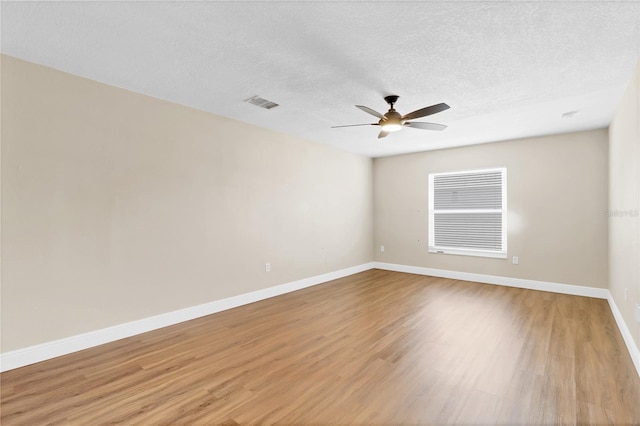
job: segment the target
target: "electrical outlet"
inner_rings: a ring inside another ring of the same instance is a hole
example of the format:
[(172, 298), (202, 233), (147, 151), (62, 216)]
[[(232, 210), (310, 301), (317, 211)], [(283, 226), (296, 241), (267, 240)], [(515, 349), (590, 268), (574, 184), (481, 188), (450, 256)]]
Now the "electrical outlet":
[(384, 252), (385, 250), (385, 249), (384, 245), (381, 245), (380, 248), (380, 252)]
[(519, 258), (517, 256), (513, 256), (512, 261), (512, 262), (514, 265), (518, 265), (519, 263)]
[(270, 263), (265, 263), (265, 272), (270, 272), (271, 267)]

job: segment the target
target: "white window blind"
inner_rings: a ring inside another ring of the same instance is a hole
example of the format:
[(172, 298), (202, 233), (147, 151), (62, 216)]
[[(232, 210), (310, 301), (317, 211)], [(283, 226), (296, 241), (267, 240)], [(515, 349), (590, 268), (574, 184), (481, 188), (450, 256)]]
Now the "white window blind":
[(447, 173), (435, 173), (429, 174), (429, 252), (506, 258), (506, 168), (489, 169)]

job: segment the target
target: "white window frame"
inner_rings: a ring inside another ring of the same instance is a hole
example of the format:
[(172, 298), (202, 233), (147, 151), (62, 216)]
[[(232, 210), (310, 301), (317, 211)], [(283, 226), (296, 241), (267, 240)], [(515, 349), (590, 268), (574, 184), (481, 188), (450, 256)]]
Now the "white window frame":
[[(495, 168), (467, 170), (453, 172), (435, 173), (430, 173), (428, 179), (429, 192), (428, 233), (428, 251), (432, 253), (462, 255), (494, 258), (507, 258), (507, 174), (506, 167), (497, 167)], [(500, 171), (502, 175), (502, 205), (500, 210), (496, 209), (454, 210), (441, 210), (435, 211), (434, 206), (434, 176), (455, 175), (488, 172), (495, 172)], [(502, 231), (501, 250), (490, 250), (482, 249), (457, 247), (435, 246), (435, 232), (434, 215), (439, 212), (458, 213), (479, 213), (496, 212), (501, 211), (502, 227)]]

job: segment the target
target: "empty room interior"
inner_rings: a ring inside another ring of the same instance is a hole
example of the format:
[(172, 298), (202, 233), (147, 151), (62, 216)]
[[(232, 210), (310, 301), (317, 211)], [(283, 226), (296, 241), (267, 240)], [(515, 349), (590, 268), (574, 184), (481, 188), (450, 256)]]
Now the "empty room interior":
[(0, 416), (1, 425), (395, 425), (527, 425), (640, 424), (640, 2), (422, 2), (382, 1), (96, 2), (0, 2), (1, 191)]

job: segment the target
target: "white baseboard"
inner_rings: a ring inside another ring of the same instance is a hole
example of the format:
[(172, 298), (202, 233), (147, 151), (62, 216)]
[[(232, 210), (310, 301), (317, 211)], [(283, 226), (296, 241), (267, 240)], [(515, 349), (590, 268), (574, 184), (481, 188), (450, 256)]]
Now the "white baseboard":
[(638, 374), (640, 377), (640, 350), (636, 344), (631, 333), (620, 312), (611, 294), (609, 294), (607, 299), (611, 310), (628, 350)]
[(215, 313), (269, 298), (344, 277), (367, 270), (372, 269), (375, 265), (371, 262), (352, 267), (295, 281), (199, 305), (98, 330), (81, 334), (0, 354), (0, 372), (6, 371), (43, 361), (143, 333)]
[(287, 283), (280, 285), (163, 314), (82, 334), (0, 354), (0, 372), (6, 371), (43, 361), (143, 333), (244, 305), (344, 277), (375, 268), (379, 269), (499, 285), (560, 293), (605, 299), (607, 300), (640, 377), (640, 352), (609, 291), (605, 289), (488, 275), (378, 262), (371, 262), (360, 265)]
[(609, 292), (607, 289), (556, 283), (532, 280), (480, 274), (437, 269), (378, 262), (374, 262), (374, 267), (378, 269), (409, 273), (468, 281), (529, 289), (566, 294), (583, 296), (604, 299), (608, 298)]

